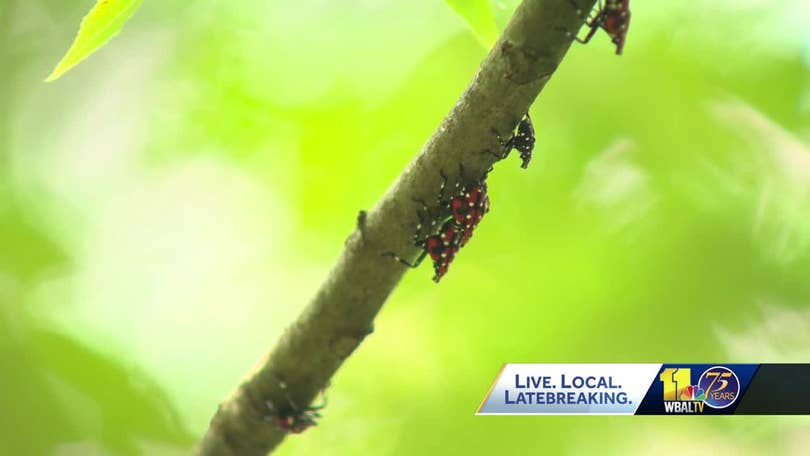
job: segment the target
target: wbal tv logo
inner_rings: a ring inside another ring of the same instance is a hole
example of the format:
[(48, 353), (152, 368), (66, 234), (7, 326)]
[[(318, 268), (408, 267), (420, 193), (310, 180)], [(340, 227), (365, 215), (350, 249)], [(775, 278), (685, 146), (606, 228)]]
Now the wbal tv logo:
[(666, 368), (661, 372), (659, 379), (663, 384), (663, 395), (664, 411), (669, 414), (700, 414), (704, 412), (704, 405), (717, 409), (722, 409), (731, 406), (738, 398), (740, 391), (740, 383), (738, 377), (731, 369), (721, 366), (714, 366), (704, 371), (699, 377), (697, 382), (693, 382), (692, 368)]

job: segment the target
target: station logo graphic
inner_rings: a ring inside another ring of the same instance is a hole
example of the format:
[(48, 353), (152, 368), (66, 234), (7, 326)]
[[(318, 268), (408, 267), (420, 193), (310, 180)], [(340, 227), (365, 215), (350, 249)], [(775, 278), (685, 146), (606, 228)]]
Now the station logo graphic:
[(702, 372), (694, 382), (693, 369), (688, 367), (667, 367), (660, 372), (659, 379), (663, 386), (664, 412), (670, 414), (699, 414), (704, 413), (704, 405), (716, 409), (724, 409), (735, 403), (740, 393), (740, 382), (733, 370), (723, 366), (713, 366)]

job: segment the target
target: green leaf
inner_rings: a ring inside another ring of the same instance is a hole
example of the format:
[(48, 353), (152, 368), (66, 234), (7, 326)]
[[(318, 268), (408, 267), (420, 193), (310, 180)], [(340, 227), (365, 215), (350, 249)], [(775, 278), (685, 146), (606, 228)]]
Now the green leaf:
[(490, 47), (494, 43), (497, 38), (498, 34), (492, 7), (489, 0), (445, 0), (448, 5), (458, 14), (465, 19), (467, 23), (478, 38), (486, 47)]
[(65, 55), (47, 78), (46, 82), (54, 81), (98, 49), (117, 34), (136, 11), (142, 0), (98, 0), (96, 4), (82, 21), (77, 35), (72, 45)]

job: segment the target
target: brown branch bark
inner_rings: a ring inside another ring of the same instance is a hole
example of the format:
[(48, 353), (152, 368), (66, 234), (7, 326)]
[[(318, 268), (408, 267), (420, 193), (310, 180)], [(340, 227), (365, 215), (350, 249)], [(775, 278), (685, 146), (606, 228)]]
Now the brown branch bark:
[(412, 199), (419, 198), (430, 201), (440, 184), (439, 169), (446, 170), (452, 176), (462, 162), (471, 175), (481, 174), (493, 164), (500, 147), (493, 129), (505, 137), (523, 115), (557, 68), (573, 39), (565, 30), (575, 32), (582, 26), (584, 13), (593, 7), (595, 0), (523, 0), (503, 34), (486, 57), (472, 83), (417, 156), (372, 210), (358, 218), (358, 227), (349, 238), (336, 264), (308, 307), (284, 334), (268, 355), (238, 388), (221, 404), (197, 450), (200, 455), (264, 455), (277, 446), (286, 436), (263, 418), (269, 413), (265, 401), (287, 404), (278, 380), (288, 384), (288, 394), (296, 404), (309, 404), (329, 383), (330, 378), (373, 328), (373, 319), (404, 273), (405, 267), (381, 254), (387, 251), (418, 254), (411, 240), (417, 206)]

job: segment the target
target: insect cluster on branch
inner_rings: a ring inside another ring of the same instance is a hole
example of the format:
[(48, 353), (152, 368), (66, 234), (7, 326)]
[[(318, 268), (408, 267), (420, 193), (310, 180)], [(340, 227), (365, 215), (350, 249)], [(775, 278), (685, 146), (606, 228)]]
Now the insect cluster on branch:
[[(465, 182), (463, 168), (454, 185), (454, 192), (449, 197), (444, 195), (448, 180), (447, 176), (441, 171), (442, 181), (436, 201), (432, 208), (419, 199), (422, 208), (418, 213), (419, 222), (413, 237), (414, 244), (422, 250), (416, 260), (411, 262), (393, 252), (384, 253), (410, 268), (418, 267), (426, 257), (430, 257), (434, 267), (434, 281), (438, 283), (445, 274), (461, 248), (468, 242), (477, 226), (489, 210), (490, 204), (486, 180), (489, 170), (481, 177), (471, 182)], [(604, 4), (599, 0), (595, 14), (591, 17), (583, 17), (589, 30), (585, 38), (581, 39), (574, 34), (564, 31), (582, 43), (588, 43), (599, 29), (604, 29), (616, 46), (616, 54), (622, 54), (630, 19), (629, 0), (606, 0)], [(514, 148), (519, 152), (522, 161), (521, 168), (527, 168), (531, 159), (535, 141), (534, 129), (530, 118), (527, 113), (519, 122), (509, 139), (503, 142), (496, 130), (498, 141), (503, 147), (502, 151), (496, 155), (499, 160), (505, 159)], [(569, 0), (580, 15), (581, 13), (575, 1)]]
[[(486, 179), (491, 168), (480, 177), (471, 181), (466, 180), (463, 166), (460, 165), (459, 174), (449, 195), (445, 195), (448, 185), (448, 176), (441, 171), (442, 180), (437, 197), (432, 207), (421, 200), (414, 200), (422, 206), (417, 212), (418, 222), (413, 238), (414, 245), (422, 249), (416, 260), (411, 262), (393, 252), (384, 253), (410, 268), (417, 268), (425, 258), (429, 256), (434, 266), (434, 281), (438, 283), (445, 274), (460, 249), (468, 243), (478, 225), (489, 210), (490, 204)], [(526, 168), (530, 162), (535, 140), (533, 127), (528, 114), (518, 122), (517, 129), (506, 142), (497, 139), (502, 148), (496, 155), (500, 160), (506, 158), (513, 148), (519, 151), (522, 161), (522, 167)]]

